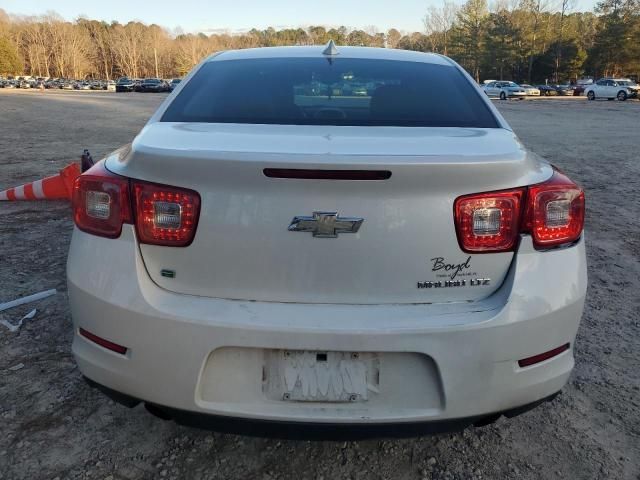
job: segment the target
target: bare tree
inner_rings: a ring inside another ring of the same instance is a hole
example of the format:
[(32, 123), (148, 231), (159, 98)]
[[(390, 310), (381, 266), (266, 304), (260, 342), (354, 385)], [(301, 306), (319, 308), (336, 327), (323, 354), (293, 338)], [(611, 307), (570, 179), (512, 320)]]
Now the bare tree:
[(447, 0), (443, 0), (442, 7), (430, 6), (423, 20), (425, 32), (428, 36), (432, 37), (432, 44), (434, 51), (442, 51), (443, 55), (448, 55), (449, 38), (449, 34), (454, 24), (459, 8), (455, 3)]
[(544, 13), (548, 12), (551, 3), (550, 0), (522, 0), (521, 7), (523, 10), (529, 14), (530, 22), (530, 36), (528, 60), (528, 81), (531, 82), (534, 58), (539, 51), (538, 48), (538, 43), (542, 19)]
[(556, 43), (555, 62), (554, 78), (556, 83), (560, 82), (559, 81), (559, 74), (564, 36), (565, 21), (567, 13), (573, 8), (574, 4), (574, 0), (561, 0), (559, 26), (557, 34), (558, 38)]

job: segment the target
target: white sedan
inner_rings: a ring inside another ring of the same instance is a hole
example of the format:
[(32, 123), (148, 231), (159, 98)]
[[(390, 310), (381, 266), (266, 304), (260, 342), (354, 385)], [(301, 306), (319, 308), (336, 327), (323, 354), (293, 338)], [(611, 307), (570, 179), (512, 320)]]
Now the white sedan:
[(483, 86), (483, 89), (487, 96), (500, 98), (501, 100), (505, 100), (509, 98), (523, 98), (527, 96), (526, 90), (514, 82), (506, 81), (494, 81), (488, 83)]
[[(204, 60), (180, 83), (130, 145), (118, 149), (76, 180), (73, 203), (75, 225), (67, 264), (68, 290), (74, 328), (73, 351), (81, 373), (95, 386), (128, 407), (143, 402), (152, 413), (191, 425), (252, 434), (340, 438), (415, 434), (485, 424), (505, 415), (511, 417), (554, 397), (564, 386), (574, 365), (573, 350), (587, 289), (583, 191), (565, 175), (523, 147), (503, 117), (457, 63), (439, 55), (388, 49), (330, 46), (326, 47), (280, 47), (221, 52)], [(352, 96), (356, 85), (367, 85), (367, 95)]]
[(524, 89), (527, 96), (540, 96), (542, 92), (538, 88), (528, 84), (522, 84), (519, 86)]
[(629, 98), (636, 98), (638, 95), (640, 90), (640, 86), (630, 79), (610, 78), (604, 78), (599, 80), (585, 89), (585, 94), (589, 100), (594, 100), (597, 98), (605, 98), (609, 100), (617, 99), (621, 101), (625, 101)]

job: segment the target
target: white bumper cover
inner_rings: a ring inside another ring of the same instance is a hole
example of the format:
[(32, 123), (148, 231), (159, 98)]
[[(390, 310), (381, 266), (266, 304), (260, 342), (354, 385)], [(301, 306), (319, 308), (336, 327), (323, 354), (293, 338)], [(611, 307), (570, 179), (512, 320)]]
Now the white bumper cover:
[[(574, 341), (582, 313), (587, 284), (584, 240), (569, 248), (545, 252), (534, 251), (529, 237), (524, 237), (504, 285), (493, 295), (482, 301), (453, 304), (389, 305), (344, 305), (276, 303), (226, 300), (175, 294), (158, 287), (149, 278), (130, 227), (126, 224), (119, 240), (105, 239), (74, 231), (68, 265), (68, 289), (75, 332), (73, 350), (82, 374), (108, 388), (155, 404), (195, 412), (264, 420), (339, 423), (375, 423), (436, 421), (484, 415), (509, 409), (539, 400), (562, 389), (574, 364), (572, 349), (536, 365), (520, 369), (517, 361)], [(281, 350), (374, 353), (380, 358), (380, 391), (364, 402), (344, 403), (291, 402), (276, 398), (263, 388), (266, 352)], [(118, 355), (95, 344), (78, 334), (79, 327), (128, 348), (127, 355)]]

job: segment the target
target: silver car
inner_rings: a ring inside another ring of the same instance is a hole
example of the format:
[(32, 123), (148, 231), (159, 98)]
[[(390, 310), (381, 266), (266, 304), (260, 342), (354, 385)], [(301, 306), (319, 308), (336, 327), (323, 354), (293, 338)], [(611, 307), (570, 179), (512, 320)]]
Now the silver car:
[(509, 81), (495, 81), (484, 85), (483, 89), (489, 97), (496, 97), (505, 100), (508, 98), (523, 98), (527, 96), (526, 90), (516, 83)]

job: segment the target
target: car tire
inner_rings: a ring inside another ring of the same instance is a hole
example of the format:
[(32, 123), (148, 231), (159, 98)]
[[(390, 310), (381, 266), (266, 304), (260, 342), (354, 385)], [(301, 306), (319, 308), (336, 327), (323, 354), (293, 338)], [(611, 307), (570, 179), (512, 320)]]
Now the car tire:
[(507, 99), (506, 96), (505, 92), (501, 92), (499, 97), (501, 101), (502, 100), (506, 100)]
[(619, 101), (626, 101), (627, 99), (627, 94), (625, 91), (621, 90), (622, 91), (619, 91), (616, 97)]
[(595, 100), (595, 93), (593, 91), (589, 91), (587, 94), (587, 98), (592, 101)]

